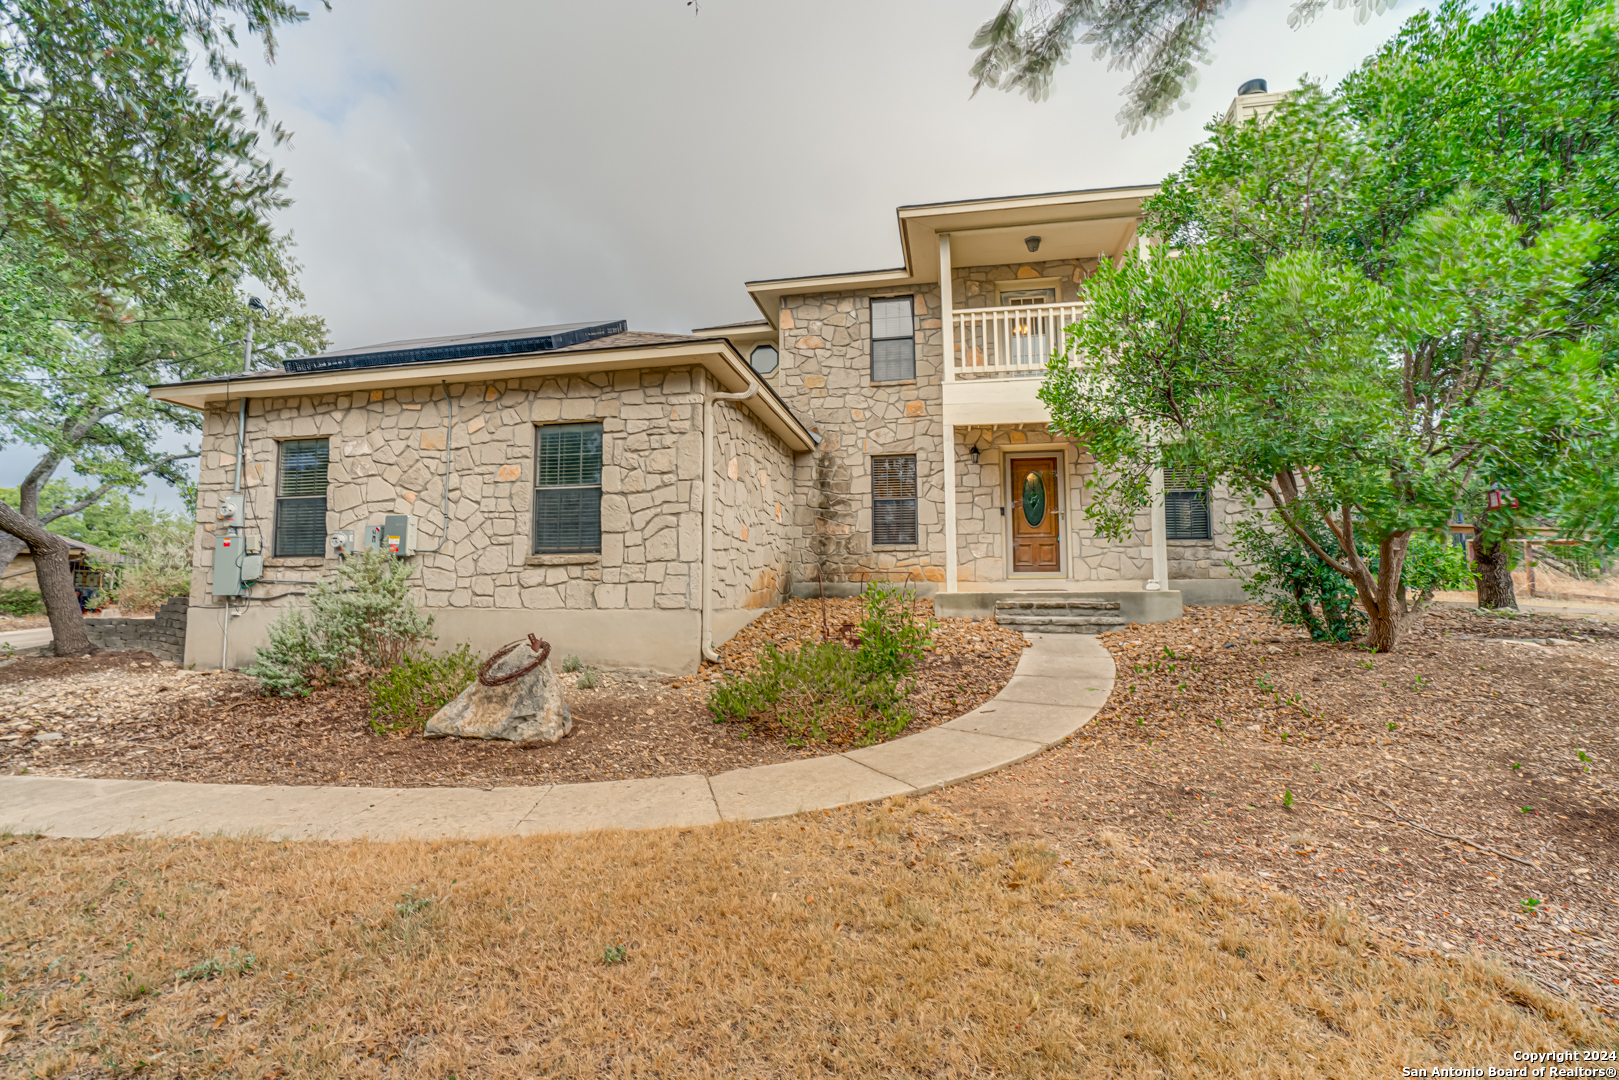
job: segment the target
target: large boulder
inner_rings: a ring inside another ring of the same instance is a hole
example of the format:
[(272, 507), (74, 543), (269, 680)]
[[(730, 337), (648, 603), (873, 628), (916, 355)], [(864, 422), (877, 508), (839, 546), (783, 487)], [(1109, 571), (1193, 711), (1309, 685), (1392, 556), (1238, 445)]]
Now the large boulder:
[[(430, 719), (423, 734), (428, 737), (455, 737), (508, 740), (519, 744), (556, 743), (571, 731), (572, 718), (559, 681), (547, 659), (516, 679), (493, 687), (476, 680)], [(498, 659), (487, 674), (491, 682), (526, 666), (535, 659), (528, 647), (521, 647)]]

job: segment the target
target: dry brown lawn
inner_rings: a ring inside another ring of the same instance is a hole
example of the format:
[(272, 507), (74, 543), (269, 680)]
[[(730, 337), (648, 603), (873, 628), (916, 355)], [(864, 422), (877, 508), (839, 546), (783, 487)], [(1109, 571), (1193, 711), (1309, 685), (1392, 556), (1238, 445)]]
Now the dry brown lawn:
[(895, 803), (745, 827), (470, 842), (282, 844), (236, 839), (61, 841), (11, 837), (0, 850), (1, 1071), (19, 1077), (811, 1077), (1239, 1076), (1243, 1078), (1398, 1075), (1400, 1065), (1508, 1065), (1513, 1051), (1614, 1046), (1611, 1028), (1476, 956), (1417, 962), (1397, 954), (1341, 909), (1311, 916), (1297, 902), (1224, 874), (1187, 874), (1146, 863), (1128, 840), (1109, 832), (1069, 861), (1037, 845), (984, 843), (962, 834), (963, 821), (925, 802)]

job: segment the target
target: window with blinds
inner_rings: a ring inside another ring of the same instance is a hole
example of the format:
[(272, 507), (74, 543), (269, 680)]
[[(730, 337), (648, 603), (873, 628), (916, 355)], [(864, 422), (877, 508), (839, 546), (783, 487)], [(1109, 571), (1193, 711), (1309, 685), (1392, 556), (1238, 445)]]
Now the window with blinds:
[(913, 306), (913, 297), (873, 298), (870, 303), (872, 333), (871, 382), (915, 380), (915, 348)]
[(600, 512), (603, 439), (603, 424), (597, 423), (543, 425), (537, 429), (533, 541), (534, 554), (596, 552), (601, 550)]
[(326, 524), (329, 439), (285, 440), (279, 444), (273, 550), (277, 557), (320, 557), (326, 554)]
[(1191, 470), (1181, 469), (1166, 469), (1164, 473), (1166, 538), (1170, 540), (1206, 540), (1212, 538), (1208, 486), (1205, 478)]
[(874, 546), (914, 546), (918, 544), (917, 503), (917, 460), (915, 455), (872, 456), (872, 505), (873, 515), (872, 542)]

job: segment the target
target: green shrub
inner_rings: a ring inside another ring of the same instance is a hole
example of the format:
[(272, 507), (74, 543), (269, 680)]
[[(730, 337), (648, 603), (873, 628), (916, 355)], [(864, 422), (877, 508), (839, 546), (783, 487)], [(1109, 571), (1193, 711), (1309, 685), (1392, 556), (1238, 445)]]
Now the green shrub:
[(930, 640), (934, 624), (928, 616), (917, 617), (913, 592), (878, 582), (866, 589), (864, 615), (853, 642), (809, 643), (785, 652), (768, 643), (756, 670), (724, 679), (711, 694), (709, 708), (717, 722), (774, 722), (793, 744), (825, 741), (836, 726), (853, 721), (856, 743), (865, 744), (899, 733), (914, 719), (903, 703), (916, 684), (908, 677), (919, 663)]
[(315, 586), (305, 608), (286, 609), (269, 628), (267, 644), (257, 649), (254, 664), (245, 670), (269, 692), (284, 696), (306, 696), (314, 687), (340, 682), (365, 682), (399, 664), (407, 654), (436, 639), (431, 634), (433, 619), (416, 608), (410, 598), (412, 566), (386, 552), (366, 551), (345, 559), (333, 577)]
[[(1252, 521), (1240, 521), (1233, 524), (1233, 547), (1252, 568), (1243, 588), (1252, 599), (1269, 607), (1273, 617), (1283, 624), (1305, 627), (1315, 641), (1350, 641), (1362, 631), (1367, 621), (1352, 582), (1331, 567), (1291, 531), (1284, 528), (1267, 529)], [(1417, 591), (1416, 601), (1425, 601), (1441, 589), (1473, 588), (1474, 576), (1463, 549), (1437, 537), (1415, 534), (1410, 539), (1402, 572), (1402, 588)], [(1312, 537), (1329, 554), (1338, 551), (1337, 541), (1321, 525), (1312, 526)], [(1357, 539), (1357, 549), (1374, 574), (1378, 572), (1378, 552)]]
[[(1242, 587), (1252, 600), (1269, 608), (1272, 617), (1282, 624), (1304, 627), (1315, 641), (1350, 641), (1365, 627), (1366, 617), (1357, 605), (1357, 594), (1350, 581), (1326, 563), (1289, 530), (1279, 525), (1269, 529), (1254, 521), (1244, 520), (1232, 524), (1233, 546), (1240, 558), (1251, 566)], [(1320, 525), (1312, 535), (1327, 552), (1336, 550), (1336, 541)]]
[(41, 592), (24, 588), (0, 588), (0, 613), (11, 616), (20, 617), (43, 613), (45, 609)]
[(837, 641), (805, 644), (785, 652), (768, 643), (757, 668), (743, 675), (727, 677), (711, 693), (709, 707), (717, 722), (774, 721), (793, 745), (825, 741), (837, 721), (851, 717), (855, 719), (861, 744), (899, 733), (912, 721), (912, 713), (901, 705), (914, 684), (897, 674), (875, 675), (863, 669), (856, 651)]
[(928, 644), (935, 624), (926, 614), (919, 620), (915, 613), (916, 595), (913, 591), (882, 582), (869, 584), (863, 594), (864, 615), (858, 630), (857, 658), (860, 669), (875, 674), (907, 675), (916, 668)]
[(371, 696), (371, 728), (380, 733), (419, 729), (440, 709), (465, 689), (476, 677), (480, 662), (464, 642), (453, 651), (440, 657), (409, 653), (398, 663), (373, 679), (369, 687)]
[(189, 595), (191, 582), (194, 524), (165, 516), (143, 530), (138, 552), (129, 556), (130, 561), (116, 567), (111, 588), (111, 602), (116, 603), (124, 615), (154, 610), (171, 597)]

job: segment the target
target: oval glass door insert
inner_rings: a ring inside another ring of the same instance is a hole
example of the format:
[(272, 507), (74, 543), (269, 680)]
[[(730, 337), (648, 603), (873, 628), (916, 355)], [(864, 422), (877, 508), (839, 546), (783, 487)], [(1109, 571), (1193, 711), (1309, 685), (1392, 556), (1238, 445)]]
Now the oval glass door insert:
[(1046, 512), (1046, 494), (1039, 473), (1032, 470), (1024, 480), (1022, 494), (1022, 507), (1025, 520), (1031, 528), (1038, 527), (1043, 522)]

